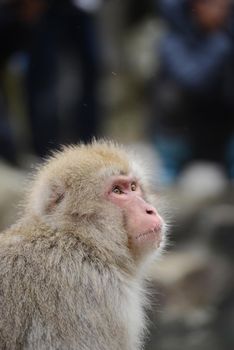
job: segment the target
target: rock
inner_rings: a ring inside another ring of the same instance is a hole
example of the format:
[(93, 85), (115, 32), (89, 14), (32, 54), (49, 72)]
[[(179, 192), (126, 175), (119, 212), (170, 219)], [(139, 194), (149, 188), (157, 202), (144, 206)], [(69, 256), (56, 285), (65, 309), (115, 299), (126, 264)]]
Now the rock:
[(155, 294), (156, 301), (150, 315), (151, 321), (151, 325), (149, 342), (146, 346), (146, 350), (180, 350), (182, 346), (187, 350), (195, 350), (199, 349), (214, 350), (231, 350), (233, 342), (231, 328), (230, 328), (234, 321), (233, 310), (234, 301), (232, 292), (233, 290), (232, 265), (227, 263), (224, 259), (213, 254), (207, 247), (191, 245), (187, 244), (179, 251), (169, 253), (161, 262), (157, 263), (152, 267), (151, 274), (154, 280), (156, 293)]
[(217, 312), (216, 307), (224, 297), (225, 293), (230, 287), (230, 283), (232, 274), (232, 270), (225, 261), (210, 253), (209, 250), (201, 246), (189, 248), (180, 252), (169, 253), (167, 257), (159, 264), (155, 264), (151, 272), (156, 284), (161, 287), (163, 298), (162, 297), (163, 306), (162, 320), (166, 323), (176, 321), (184, 322), (189, 327), (196, 327), (207, 324), (213, 320)]
[(208, 241), (216, 251), (228, 255), (232, 260), (234, 257), (234, 205), (230, 204), (223, 204), (219, 204), (213, 205), (203, 210), (200, 214), (198, 225), (198, 229)]
[(187, 193), (190, 197), (194, 199), (198, 199), (216, 196), (222, 193), (225, 189), (228, 183), (224, 173), (223, 169), (217, 165), (212, 163), (202, 162), (194, 163), (185, 169), (180, 178), (178, 182), (178, 185), (182, 192)]

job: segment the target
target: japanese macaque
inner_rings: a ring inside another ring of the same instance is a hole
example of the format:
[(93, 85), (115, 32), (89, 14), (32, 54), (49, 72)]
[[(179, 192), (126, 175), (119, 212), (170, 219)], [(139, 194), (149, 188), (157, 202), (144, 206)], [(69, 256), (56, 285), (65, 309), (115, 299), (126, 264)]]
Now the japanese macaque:
[(25, 202), (23, 217), (0, 236), (0, 350), (141, 350), (145, 326), (144, 308), (146, 301), (144, 283), (146, 265), (163, 248), (165, 240), (165, 224), (153, 205), (154, 198), (150, 191), (150, 185), (144, 177), (143, 171), (122, 148), (110, 142), (96, 141), (88, 145), (70, 146), (53, 155), (37, 172)]

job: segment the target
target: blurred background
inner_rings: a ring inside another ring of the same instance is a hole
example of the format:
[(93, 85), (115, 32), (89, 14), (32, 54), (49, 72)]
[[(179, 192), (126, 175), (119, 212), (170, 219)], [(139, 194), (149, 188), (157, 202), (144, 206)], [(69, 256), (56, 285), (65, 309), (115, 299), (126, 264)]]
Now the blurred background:
[(21, 199), (27, 173), (54, 149), (63, 144), (82, 141), (87, 142), (95, 136), (111, 138), (134, 148), (135, 152), (150, 163), (156, 191), (161, 191), (166, 200), (170, 232), (168, 252), (149, 272), (153, 279), (151, 290), (153, 305), (149, 312), (150, 332), (146, 346), (146, 350), (181, 350), (181, 346), (189, 350), (234, 350), (234, 277), (233, 270), (234, 248), (234, 4), (232, 0), (58, 0), (0, 0), (0, 230), (4, 229), (17, 219), (17, 205)]

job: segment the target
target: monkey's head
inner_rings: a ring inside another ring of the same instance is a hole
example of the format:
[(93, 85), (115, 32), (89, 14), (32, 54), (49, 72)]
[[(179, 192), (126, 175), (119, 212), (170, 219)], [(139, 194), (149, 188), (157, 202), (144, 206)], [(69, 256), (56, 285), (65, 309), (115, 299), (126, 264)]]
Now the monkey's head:
[(73, 232), (87, 239), (93, 239), (95, 234), (97, 242), (107, 242), (121, 246), (125, 246), (132, 255), (136, 257), (146, 256), (159, 250), (164, 245), (164, 222), (153, 205), (152, 195), (149, 189), (149, 185), (142, 175), (142, 171), (125, 151), (120, 147), (110, 142), (96, 141), (88, 145), (73, 146), (65, 148), (60, 152), (54, 154), (39, 171), (36, 177), (28, 200), (27, 211), (31, 216), (38, 218), (58, 232), (63, 231)]

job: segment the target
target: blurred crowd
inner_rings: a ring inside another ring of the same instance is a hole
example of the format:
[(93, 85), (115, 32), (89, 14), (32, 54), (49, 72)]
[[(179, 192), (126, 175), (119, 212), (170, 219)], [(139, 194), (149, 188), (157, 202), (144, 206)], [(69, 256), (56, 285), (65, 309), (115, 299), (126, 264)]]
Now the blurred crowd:
[[(98, 76), (99, 61), (98, 56), (98, 42), (96, 30), (94, 11), (99, 1), (87, 1), (88, 6), (82, 6), (83, 1), (41, 0), (10, 0), (1, 5), (0, 20), (1, 51), (0, 60), (1, 83), (3, 82), (4, 69), (11, 59), (15, 59), (24, 73), (22, 83), (25, 90), (25, 100), (32, 139), (32, 146), (35, 153), (40, 157), (46, 155), (49, 149), (57, 148), (60, 142), (73, 141), (81, 139), (85, 141), (97, 133), (98, 125), (96, 99), (97, 93), (96, 88)], [(7, 117), (9, 105), (5, 102), (4, 88), (1, 84), (1, 93), (0, 140), (1, 154), (13, 162), (17, 162), (17, 149)], [(63, 90), (64, 103), (59, 102), (59, 77), (60, 63), (65, 59), (65, 55), (70, 59), (73, 69), (73, 74), (77, 81), (72, 88), (68, 87), (69, 91)], [(59, 109), (61, 105), (67, 114), (67, 123), (62, 128), (59, 122)], [(68, 106), (66, 102), (70, 93)]]
[(230, 0), (160, 0), (160, 6), (162, 15), (169, 25), (169, 33), (162, 39), (161, 54), (161, 60), (162, 64), (161, 71), (156, 81), (154, 102), (155, 118), (156, 142), (164, 161), (169, 179), (174, 178), (191, 159), (206, 160), (221, 163), (225, 168), (229, 177), (233, 178), (234, 174), (234, 84), (234, 26), (233, 7)]
[[(175, 182), (184, 168), (194, 160), (203, 160), (218, 163), (224, 170), (230, 179), (234, 178), (234, 48), (234, 28), (233, 5), (231, 0), (150, 0), (141, 5), (129, 0), (122, 4), (114, 0), (5, 0), (0, 3), (0, 37), (1, 41), (0, 62), (0, 156), (11, 163), (17, 165), (20, 153), (29, 152), (43, 158), (49, 150), (58, 148), (61, 143), (88, 141), (94, 137), (109, 136), (103, 126), (108, 118), (104, 100), (108, 100), (118, 87), (113, 84), (103, 92), (100, 85), (108, 75), (127, 75), (127, 66), (122, 50), (126, 34), (136, 26), (150, 18), (162, 27), (159, 45), (152, 46), (151, 56), (155, 59), (155, 68), (142, 84), (145, 97), (141, 102), (149, 108), (143, 109), (140, 118), (145, 130), (143, 137), (159, 154), (163, 170), (163, 182), (169, 184)], [(18, 109), (11, 106), (15, 103), (14, 88), (7, 83), (12, 76), (18, 84), (19, 105), (23, 107), (28, 133), (26, 142), (25, 133), (19, 131), (22, 117)], [(101, 15), (113, 4), (114, 9), (122, 8), (116, 11), (116, 19), (114, 11)], [(129, 124), (133, 129), (136, 123), (129, 117)], [(119, 58), (118, 65), (113, 57), (116, 54)], [(131, 85), (135, 85), (133, 76)], [(120, 121), (119, 136), (122, 127)]]

